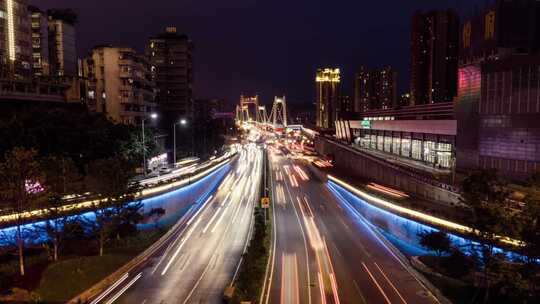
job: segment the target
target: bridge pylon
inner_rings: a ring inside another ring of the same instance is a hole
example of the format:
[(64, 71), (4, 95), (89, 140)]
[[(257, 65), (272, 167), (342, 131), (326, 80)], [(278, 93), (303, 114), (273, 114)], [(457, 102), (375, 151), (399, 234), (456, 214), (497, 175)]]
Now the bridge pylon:
[(271, 118), (271, 122), (274, 126), (275, 127), (279, 125), (281, 125), (285, 127), (287, 126), (287, 114), (286, 97), (284, 96), (280, 97), (276, 96), (273, 103), (272, 110), (270, 117)]

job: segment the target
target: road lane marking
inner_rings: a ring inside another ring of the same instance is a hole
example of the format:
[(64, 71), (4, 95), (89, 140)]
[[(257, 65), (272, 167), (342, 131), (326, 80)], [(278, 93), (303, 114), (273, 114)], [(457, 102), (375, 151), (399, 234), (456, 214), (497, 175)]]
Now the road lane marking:
[(402, 301), (405, 304), (407, 304), (406, 300), (403, 297), (392, 282), (389, 279), (383, 271), (375, 261), (374, 264), (377, 268), (379, 271), (390, 285)]
[(362, 301), (362, 303), (367, 304), (367, 302), (363, 295), (363, 293), (362, 293), (360, 288), (359, 288), (358, 284), (355, 279), (351, 280), (353, 281), (354, 286), (358, 293), (358, 294), (360, 297)]
[(186, 236), (182, 241), (174, 254), (169, 260), (169, 261), (164, 269), (161, 274), (162, 276), (166, 274), (167, 271), (176, 257), (177, 257), (180, 251), (186, 242), (192, 234), (195, 228), (201, 220), (201, 218), (199, 218), (195, 223)]
[(349, 202), (342, 197), (335, 189), (328, 185), (327, 186), (332, 192), (339, 201), (345, 205), (362, 224), (364, 224), (367, 229), (373, 236), (401, 266), (406, 270), (431, 297), (435, 301), (438, 303), (441, 303), (437, 298), (425, 285), (405, 264), (393, 251), (383, 240), (384, 236), (380, 236), (372, 226), (358, 211), (351, 206)]
[(112, 285), (108, 288), (97, 298), (93, 300), (90, 304), (96, 304), (98, 303), (105, 297), (120, 284), (127, 278), (129, 274), (127, 273), (126, 272), (123, 276)]
[(374, 283), (388, 304), (391, 304), (391, 302), (384, 291), (383, 290), (373, 275), (364, 262), (362, 262), (362, 265), (368, 274), (371, 279)]
[(210, 220), (204, 228), (202, 232), (202, 234), (205, 234), (210, 225), (212, 224), (221, 209), (221, 205), (220, 208), (219, 206), (213, 215)]
[(115, 301), (128, 289), (141, 277), (142, 277), (142, 272), (136, 276), (125, 286), (112, 298), (108, 301), (107, 300), (106, 304), (111, 304)]
[[(285, 182), (285, 188), (286, 188), (290, 198), (291, 198), (291, 203), (297, 219), (301, 232), (304, 243), (304, 246), (306, 258), (306, 266), (307, 282), (311, 282), (310, 275), (309, 258), (309, 254), (308, 250), (307, 241), (300, 217), (297, 211), (290, 191), (289, 188)], [(307, 289), (308, 293), (308, 303), (311, 304), (312, 299), (311, 298), (311, 289), (309, 288)]]

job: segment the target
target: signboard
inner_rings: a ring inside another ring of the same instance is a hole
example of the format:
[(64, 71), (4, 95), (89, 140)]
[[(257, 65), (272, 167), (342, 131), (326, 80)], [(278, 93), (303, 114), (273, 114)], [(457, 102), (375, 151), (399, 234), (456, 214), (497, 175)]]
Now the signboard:
[(371, 121), (369, 120), (363, 120), (361, 123), (362, 128), (365, 129), (371, 129)]
[(270, 205), (270, 201), (269, 197), (262, 197), (261, 200), (261, 208), (266, 209), (268, 209)]

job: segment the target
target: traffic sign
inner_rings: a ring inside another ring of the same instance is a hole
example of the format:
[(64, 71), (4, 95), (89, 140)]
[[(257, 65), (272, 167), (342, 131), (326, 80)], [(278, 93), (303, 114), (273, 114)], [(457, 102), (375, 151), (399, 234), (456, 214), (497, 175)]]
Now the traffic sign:
[(261, 208), (268, 209), (270, 205), (270, 201), (269, 197), (262, 197), (261, 200)]

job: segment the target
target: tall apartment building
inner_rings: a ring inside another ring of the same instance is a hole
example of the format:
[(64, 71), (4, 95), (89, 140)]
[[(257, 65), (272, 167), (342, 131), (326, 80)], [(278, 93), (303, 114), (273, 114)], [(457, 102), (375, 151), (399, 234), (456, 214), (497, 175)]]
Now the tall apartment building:
[(23, 0), (0, 0), (0, 78), (8, 78), (27, 79), (31, 77), (32, 69), (31, 65), (32, 59), (31, 30), (30, 25), (30, 18), (28, 18), (27, 1)]
[(316, 118), (316, 126), (325, 129), (330, 129), (334, 128), (334, 124), (337, 119), (337, 107), (339, 103), (340, 79), (340, 70), (336, 68), (319, 68), (316, 73), (316, 109), (317, 113)]
[(474, 168), (498, 169), (504, 176), (525, 180), (535, 170), (540, 169), (540, 107), (540, 37), (537, 33), (540, 16), (540, 2), (532, 0), (499, 0), (463, 23), (461, 31), (461, 51), (459, 71), (459, 87), (456, 107), (457, 129), (457, 168), (463, 170)]
[(105, 46), (98, 46), (93, 49), (90, 57), (85, 60), (85, 72), (88, 78), (88, 105), (91, 110), (105, 114), (112, 121), (128, 124), (138, 124), (147, 114), (156, 110), (155, 95), (155, 85), (152, 79), (151, 66), (146, 56), (136, 53), (132, 48)]
[(189, 37), (183, 34), (178, 34), (175, 27), (168, 27), (165, 32), (150, 38), (146, 47), (146, 54), (150, 60), (152, 68), (152, 74), (158, 90), (156, 100), (163, 117), (162, 122), (168, 125), (172, 122), (184, 117), (189, 118), (193, 117), (193, 94), (192, 90), (193, 82), (193, 76), (192, 57), (193, 45)]
[(459, 18), (456, 12), (452, 10), (443, 10), (445, 11), (415, 12), (412, 18), (411, 37), (411, 101), (412, 105), (416, 105), (452, 101), (457, 92), (457, 75), (459, 35)]
[(77, 76), (78, 69), (77, 64), (78, 58), (76, 48), (76, 36), (75, 25), (77, 17), (73, 11), (69, 10), (48, 10), (49, 42), (50, 63), (51, 71), (51, 75), (58, 76)]
[(38, 8), (30, 5), (28, 8), (31, 20), (32, 38), (32, 60), (33, 76), (48, 76), (50, 71), (49, 60), (50, 60), (49, 51), (48, 19), (47, 14)]
[(356, 74), (354, 84), (355, 95), (354, 96), (354, 107), (355, 111), (360, 113), (370, 110), (389, 109), (394, 108), (397, 104), (397, 72), (390, 67), (386, 67), (378, 70), (369, 70), (362, 66)]

